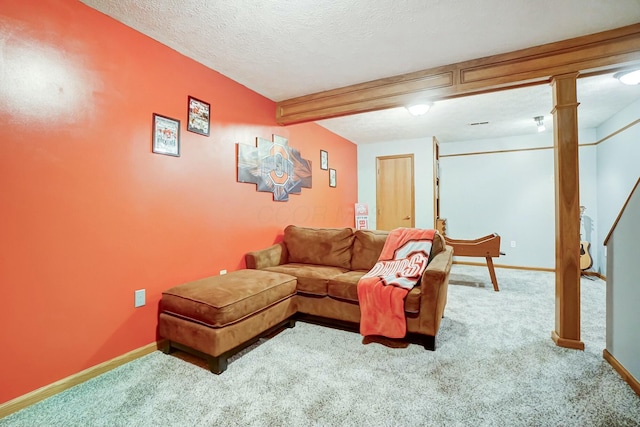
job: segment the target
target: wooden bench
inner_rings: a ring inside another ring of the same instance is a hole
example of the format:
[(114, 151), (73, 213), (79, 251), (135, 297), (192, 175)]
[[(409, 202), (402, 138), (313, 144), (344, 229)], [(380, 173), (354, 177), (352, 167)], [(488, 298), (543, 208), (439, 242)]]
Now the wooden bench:
[(446, 236), (444, 236), (446, 243), (454, 248), (454, 256), (484, 257), (486, 260), (492, 283), (495, 291), (499, 291), (498, 283), (496, 277), (492, 257), (498, 257), (502, 254), (500, 251), (500, 236), (495, 233), (472, 240), (452, 239)]

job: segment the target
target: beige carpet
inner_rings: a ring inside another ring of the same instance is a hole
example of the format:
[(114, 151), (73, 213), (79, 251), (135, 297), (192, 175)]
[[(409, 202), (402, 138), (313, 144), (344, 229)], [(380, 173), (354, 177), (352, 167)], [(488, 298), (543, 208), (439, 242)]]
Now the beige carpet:
[(496, 269), (501, 291), (494, 293), (485, 267), (454, 265), (447, 307), (434, 353), (415, 345), (395, 349), (377, 343), (363, 344), (363, 338), (357, 334), (299, 322), (297, 326), (259, 344), (232, 361), (224, 375), (216, 376), (191, 361), (155, 352), (1, 420), (0, 426), (402, 426), (640, 426), (640, 399), (601, 356), (605, 345), (605, 285), (601, 280), (582, 279), (582, 337), (587, 347), (584, 352), (556, 347), (550, 337), (554, 322), (554, 275), (550, 273)]

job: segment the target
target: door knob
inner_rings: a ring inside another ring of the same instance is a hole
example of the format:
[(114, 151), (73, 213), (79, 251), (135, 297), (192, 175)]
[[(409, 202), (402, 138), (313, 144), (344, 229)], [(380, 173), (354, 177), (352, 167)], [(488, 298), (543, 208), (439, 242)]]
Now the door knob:
[(409, 220), (412, 218), (409, 216), (405, 216), (407, 217), (403, 218), (403, 220)]

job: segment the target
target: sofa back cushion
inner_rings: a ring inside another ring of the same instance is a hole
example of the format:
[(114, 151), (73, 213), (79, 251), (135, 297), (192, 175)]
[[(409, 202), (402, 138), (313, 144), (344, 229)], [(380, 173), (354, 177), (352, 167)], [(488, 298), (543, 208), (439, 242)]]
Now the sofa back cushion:
[(372, 230), (356, 230), (355, 235), (355, 240), (353, 246), (353, 252), (351, 262), (351, 270), (370, 270), (376, 263), (382, 251), (384, 244), (389, 233), (388, 231)]
[[(351, 270), (370, 270), (376, 263), (382, 251), (384, 244), (389, 233), (388, 231), (374, 230), (356, 230), (355, 235), (355, 240), (353, 246), (353, 252), (351, 262)], [(433, 259), (433, 257), (445, 248), (445, 241), (443, 236), (437, 233), (434, 236), (429, 260)]]
[(351, 269), (351, 251), (354, 239), (354, 231), (350, 228), (308, 228), (289, 225), (284, 229), (284, 242), (287, 248), (289, 262), (301, 263), (332, 266)]

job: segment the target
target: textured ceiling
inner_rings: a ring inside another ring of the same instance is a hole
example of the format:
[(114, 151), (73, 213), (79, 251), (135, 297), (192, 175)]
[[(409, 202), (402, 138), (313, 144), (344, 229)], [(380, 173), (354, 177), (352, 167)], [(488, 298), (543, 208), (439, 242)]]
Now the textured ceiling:
[[(81, 0), (82, 2), (151, 37), (275, 101), (371, 80), (477, 58), (593, 33), (640, 22), (640, 0), (539, 0), (535, 2), (519, 0), (125, 0)], [(532, 116), (548, 115), (551, 108), (550, 89), (547, 85), (439, 102), (428, 115), (420, 118), (407, 117), (403, 109), (397, 109), (323, 121), (320, 124), (356, 143), (362, 143), (436, 135), (442, 142), (535, 132)], [(618, 86), (609, 88), (607, 98), (592, 102), (581, 98), (581, 126), (597, 125), (640, 96), (632, 87), (634, 95), (618, 94)], [(599, 77), (584, 85), (583, 94), (591, 91)], [(468, 122), (489, 121), (490, 125), (469, 127)]]

